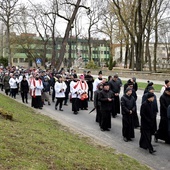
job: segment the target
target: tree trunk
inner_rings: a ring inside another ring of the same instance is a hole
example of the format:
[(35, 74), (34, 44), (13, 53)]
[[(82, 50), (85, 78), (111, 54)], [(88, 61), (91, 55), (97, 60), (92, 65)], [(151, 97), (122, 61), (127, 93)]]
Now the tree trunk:
[(58, 71), (61, 65), (64, 58), (66, 47), (68, 41), (69, 33), (71, 29), (73, 22), (78, 11), (81, 0), (77, 0), (77, 2), (74, 9), (73, 13), (67, 25), (66, 31), (65, 32), (65, 36), (64, 36), (61, 48), (59, 57), (56, 64), (56, 70)]
[(125, 59), (124, 64), (124, 68), (127, 68), (127, 64), (129, 51), (129, 43), (126, 44)]
[(120, 63), (122, 63), (123, 53), (123, 43), (121, 39), (120, 43), (121, 47), (120, 45)]
[(157, 61), (156, 63), (157, 57), (157, 50), (158, 36), (158, 19), (157, 4), (157, 0), (156, 0), (155, 5), (155, 36), (154, 51), (154, 62), (153, 60), (154, 68), (154, 72), (158, 71), (157, 70), (156, 67)]
[(8, 66), (12, 66), (13, 63), (12, 62), (11, 52), (10, 43), (10, 30), (9, 26), (7, 26), (7, 30), (6, 34), (7, 34), (6, 40), (7, 50), (8, 64)]

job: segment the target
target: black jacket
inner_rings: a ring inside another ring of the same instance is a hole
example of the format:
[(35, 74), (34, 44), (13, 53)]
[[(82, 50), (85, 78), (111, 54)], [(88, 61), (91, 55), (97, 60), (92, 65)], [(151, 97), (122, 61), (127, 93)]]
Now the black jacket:
[(131, 96), (127, 96), (125, 93), (121, 98), (121, 105), (122, 111), (122, 115), (129, 114), (130, 114), (130, 111), (131, 109), (134, 114), (136, 111), (136, 103), (134, 98), (131, 94)]
[(21, 93), (24, 92), (28, 93), (29, 89), (28, 81), (26, 80), (22, 80), (21, 83)]
[(170, 95), (167, 95), (165, 91), (161, 96), (160, 99), (160, 116), (166, 118), (167, 118), (167, 109), (170, 104)]
[[(105, 111), (108, 110), (112, 110), (112, 108), (114, 97), (112, 91), (108, 90), (110, 91), (102, 90), (99, 94), (99, 98), (98, 98), (101, 103), (101, 110)], [(113, 101), (108, 101), (108, 98), (111, 98), (112, 100)]]
[(115, 93), (120, 93), (121, 84), (120, 81), (116, 80), (118, 81), (111, 80), (110, 82), (109, 80), (110, 90), (113, 91)]
[(154, 120), (153, 106), (153, 102), (151, 102), (147, 100), (143, 103), (142, 103), (140, 111), (141, 119), (141, 129), (143, 129), (147, 130), (147, 129), (152, 131), (153, 130)]

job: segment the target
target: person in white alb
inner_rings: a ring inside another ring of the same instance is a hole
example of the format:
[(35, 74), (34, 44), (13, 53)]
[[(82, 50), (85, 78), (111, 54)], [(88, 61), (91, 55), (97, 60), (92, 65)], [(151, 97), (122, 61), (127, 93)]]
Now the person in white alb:
[(63, 78), (60, 76), (59, 75), (58, 80), (55, 84), (54, 86), (55, 92), (55, 96), (57, 100), (55, 106), (56, 111), (59, 104), (59, 110), (62, 111), (63, 111), (62, 107), (64, 98), (65, 98), (65, 92), (67, 87), (64, 81), (63, 82)]
[(78, 114), (80, 102), (80, 94), (81, 90), (79, 84), (78, 86), (79, 82), (79, 81), (76, 73), (75, 75), (74, 73), (73, 78), (73, 79), (70, 83), (70, 90), (71, 96), (70, 94), (72, 106), (72, 110), (74, 114)]
[(36, 74), (35, 79), (34, 77), (30, 83), (30, 87), (31, 93), (30, 91), (32, 98), (32, 102), (31, 106), (37, 109), (40, 108), (38, 109), (42, 109), (42, 100), (41, 98), (43, 86), (42, 80), (39, 78), (39, 74)]
[(94, 93), (97, 89), (98, 91), (98, 84), (103, 82), (102, 73), (102, 71), (99, 71), (98, 76), (99, 77), (95, 79), (93, 85), (93, 91)]
[(80, 90), (80, 106), (81, 110), (88, 110), (88, 85), (84, 78), (84, 75), (80, 75), (80, 80), (78, 86), (79, 84)]
[(170, 87), (170, 81), (169, 80), (165, 80), (165, 85), (163, 85), (160, 92), (161, 94), (162, 95), (167, 87)]

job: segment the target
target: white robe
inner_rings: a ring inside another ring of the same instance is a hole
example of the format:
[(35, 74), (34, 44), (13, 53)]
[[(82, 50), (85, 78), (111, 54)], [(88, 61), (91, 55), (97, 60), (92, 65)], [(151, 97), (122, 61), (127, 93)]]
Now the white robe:
[(35, 96), (41, 96), (42, 94), (43, 85), (42, 80), (38, 79), (40, 80), (37, 80), (33, 79), (30, 84), (31, 94), (31, 96), (34, 96), (35, 93)]
[[(58, 98), (64, 98), (65, 96), (65, 92), (67, 87), (65, 83), (66, 82), (61, 82), (61, 83), (57, 81), (55, 84), (54, 88), (55, 90), (55, 97)], [(64, 89), (63, 90), (63, 91), (60, 90)]]

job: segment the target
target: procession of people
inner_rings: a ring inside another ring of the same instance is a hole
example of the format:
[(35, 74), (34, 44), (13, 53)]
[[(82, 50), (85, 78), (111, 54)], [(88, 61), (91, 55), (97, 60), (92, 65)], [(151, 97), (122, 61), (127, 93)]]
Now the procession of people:
[(37, 68), (30, 70), (20, 70), (13, 68), (15, 69), (1, 71), (1, 91), (5, 90), (5, 94), (10, 96), (15, 99), (19, 93), (21, 96), (22, 102), (28, 104), (31, 97), (31, 106), (37, 109), (43, 109), (46, 102), (51, 106), (51, 102), (55, 102), (55, 110), (64, 111), (63, 105), (68, 106), (70, 100), (72, 113), (76, 115), (83, 110), (88, 110), (89, 101), (94, 103), (94, 109), (90, 111), (96, 111), (96, 121), (98, 124), (101, 131), (110, 131), (112, 126), (111, 121), (112, 118), (116, 118), (121, 112), (122, 116), (122, 137), (125, 142), (133, 141), (135, 137), (135, 128), (140, 128), (141, 136), (139, 142), (139, 146), (144, 149), (148, 149), (152, 155), (155, 151), (151, 143), (152, 141), (152, 136), (154, 136), (155, 142), (162, 140), (169, 144), (170, 144), (170, 104), (170, 85), (169, 80), (165, 80), (165, 85), (161, 88), (160, 107), (160, 122), (158, 127), (157, 120), (158, 109), (157, 98), (154, 92), (154, 83), (149, 81), (144, 91), (140, 108), (140, 120), (137, 113), (137, 101), (138, 97), (137, 95), (138, 85), (135, 77), (130, 78), (124, 86), (122, 97), (120, 94), (123, 84), (117, 73), (112, 76), (109, 76), (108, 79), (103, 78), (102, 71), (99, 71), (97, 79), (92, 76), (91, 71), (83, 72), (82, 74), (78, 75), (75, 70), (67, 71), (63, 68), (57, 73), (50, 70), (47, 71)]

